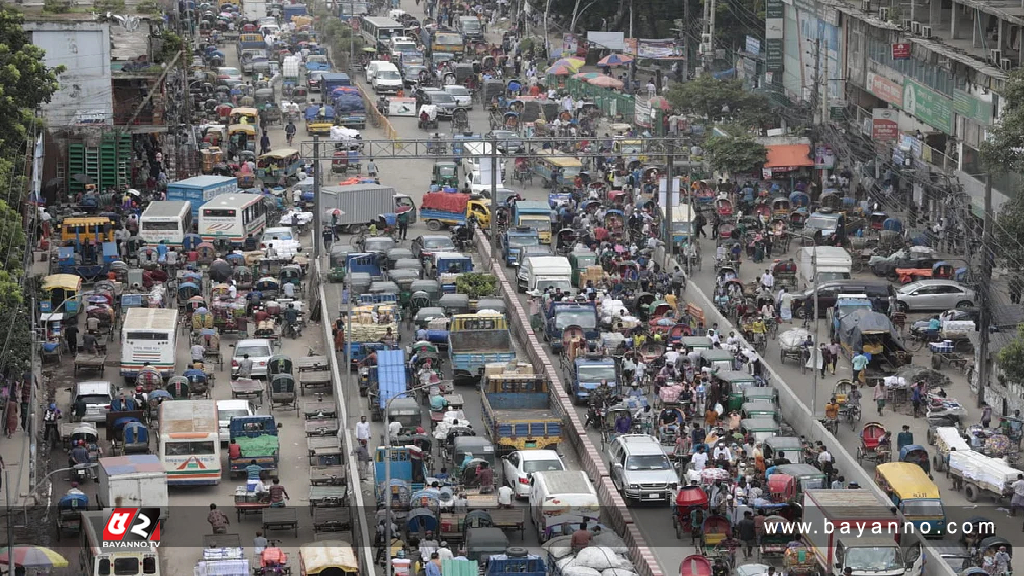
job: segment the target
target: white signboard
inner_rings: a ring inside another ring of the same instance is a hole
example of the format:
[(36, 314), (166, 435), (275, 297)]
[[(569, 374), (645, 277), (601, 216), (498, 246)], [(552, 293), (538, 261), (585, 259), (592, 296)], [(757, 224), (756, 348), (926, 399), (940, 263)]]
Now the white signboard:
[(416, 102), (415, 98), (409, 97), (387, 97), (388, 105), (388, 111), (390, 116), (405, 116), (414, 117), (416, 116), (416, 112), (415, 108)]

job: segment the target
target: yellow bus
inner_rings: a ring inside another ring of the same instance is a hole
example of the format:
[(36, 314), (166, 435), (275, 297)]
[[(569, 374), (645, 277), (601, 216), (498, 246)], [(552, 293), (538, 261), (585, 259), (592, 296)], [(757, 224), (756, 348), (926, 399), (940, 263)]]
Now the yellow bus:
[(108, 218), (104, 216), (86, 217), (67, 218), (62, 221), (60, 227), (60, 237), (63, 242), (72, 241), (107, 242), (114, 241), (114, 223)]

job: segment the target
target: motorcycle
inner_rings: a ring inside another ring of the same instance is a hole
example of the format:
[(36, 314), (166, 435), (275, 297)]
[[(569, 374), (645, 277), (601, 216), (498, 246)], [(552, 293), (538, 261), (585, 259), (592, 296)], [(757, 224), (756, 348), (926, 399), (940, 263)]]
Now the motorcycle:
[(302, 328), (299, 321), (292, 322), (286, 323), (284, 330), (285, 336), (294, 339), (298, 339), (302, 337), (301, 332)]

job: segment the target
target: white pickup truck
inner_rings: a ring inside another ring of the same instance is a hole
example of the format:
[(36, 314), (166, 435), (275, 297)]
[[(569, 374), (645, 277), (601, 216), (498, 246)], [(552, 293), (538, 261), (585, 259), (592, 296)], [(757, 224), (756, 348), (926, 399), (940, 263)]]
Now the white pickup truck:
[(264, 250), (272, 244), (279, 259), (285, 259), (289, 260), (303, 250), (299, 241), (292, 228), (288, 227), (273, 227), (265, 230), (261, 240), (260, 248)]

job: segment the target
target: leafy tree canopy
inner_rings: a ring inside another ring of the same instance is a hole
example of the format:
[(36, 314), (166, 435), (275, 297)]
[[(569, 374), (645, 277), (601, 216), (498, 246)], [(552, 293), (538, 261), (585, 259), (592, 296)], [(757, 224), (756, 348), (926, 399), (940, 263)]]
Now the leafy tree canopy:
[(719, 136), (708, 139), (704, 146), (711, 165), (715, 170), (731, 173), (749, 172), (765, 162), (767, 149), (741, 128), (736, 126), (719, 127), (727, 132), (729, 136)]
[(689, 82), (672, 84), (666, 96), (673, 107), (681, 112), (705, 118), (712, 122), (730, 122), (746, 127), (762, 130), (772, 126), (775, 121), (768, 98), (763, 93), (745, 91), (740, 80), (724, 80), (716, 79), (709, 75), (703, 75)]
[(48, 102), (59, 86), (58, 75), (64, 71), (63, 67), (48, 69), (43, 62), (44, 51), (30, 42), (30, 35), (23, 30), (23, 15), (11, 7), (0, 7), (0, 144), (1, 158), (24, 152), (24, 142), (35, 119), (34, 112), (42, 102)]
[(1000, 94), (1002, 101), (1002, 117), (990, 132), (991, 139), (982, 143), (981, 152), (985, 164), (992, 170), (998, 172), (1024, 172), (1024, 69), (1018, 68), (1011, 72)]

